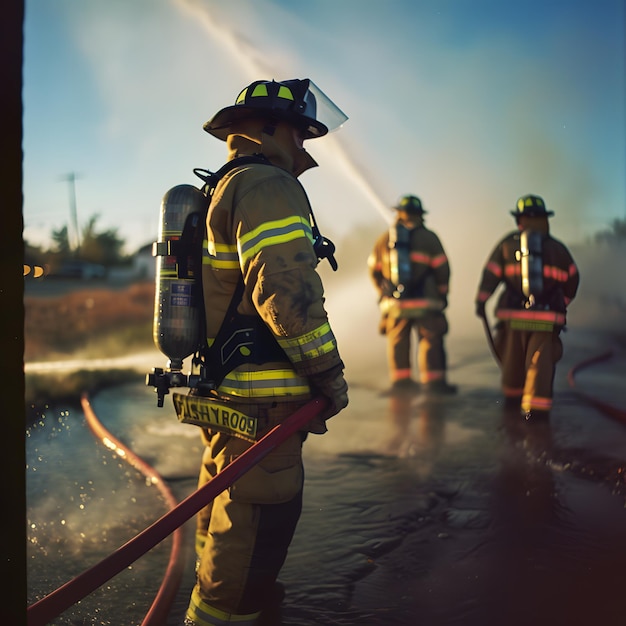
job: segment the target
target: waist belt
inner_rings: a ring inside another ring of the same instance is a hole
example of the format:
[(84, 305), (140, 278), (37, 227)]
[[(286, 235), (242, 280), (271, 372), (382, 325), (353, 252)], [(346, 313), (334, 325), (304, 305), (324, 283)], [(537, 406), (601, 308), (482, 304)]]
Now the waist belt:
[[(248, 416), (239, 410), (235, 410), (227, 404), (211, 398), (177, 393), (172, 393), (173, 401), (176, 413), (180, 422), (199, 426), (214, 431), (223, 432), (230, 435), (239, 437), (251, 442), (255, 442), (259, 428), (259, 418)], [(268, 420), (262, 419), (264, 427)]]

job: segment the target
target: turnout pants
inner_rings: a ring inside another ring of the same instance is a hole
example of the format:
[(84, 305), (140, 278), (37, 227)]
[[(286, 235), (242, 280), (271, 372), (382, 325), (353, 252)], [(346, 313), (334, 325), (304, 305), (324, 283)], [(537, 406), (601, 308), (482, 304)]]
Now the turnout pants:
[(448, 324), (444, 314), (435, 314), (417, 318), (387, 318), (385, 332), (387, 339), (387, 353), (391, 382), (410, 378), (412, 365), (411, 352), (412, 333), (414, 329), (417, 335), (417, 361), (420, 383), (426, 383), (439, 380), (446, 380), (446, 355), (443, 342), (444, 336), (448, 331)]
[(560, 330), (540, 331), (514, 330), (505, 322), (498, 325), (494, 338), (495, 348), (501, 363), (502, 375), (502, 390), (505, 397), (510, 400), (519, 399), (522, 411), (526, 412), (534, 410), (551, 411), (553, 398), (553, 385), (557, 362), (561, 359), (563, 352), (562, 342), (559, 336)]
[[(302, 509), (303, 471), (301, 449), (304, 435), (297, 433), (274, 450), (197, 514), (196, 550), (198, 554), (197, 579), (186, 616), (191, 622), (202, 626), (235, 622), (242, 625), (254, 624), (273, 592), (277, 577), (286, 557)], [(202, 432), (206, 444), (199, 477), (199, 488), (252, 445), (243, 439), (222, 433)]]

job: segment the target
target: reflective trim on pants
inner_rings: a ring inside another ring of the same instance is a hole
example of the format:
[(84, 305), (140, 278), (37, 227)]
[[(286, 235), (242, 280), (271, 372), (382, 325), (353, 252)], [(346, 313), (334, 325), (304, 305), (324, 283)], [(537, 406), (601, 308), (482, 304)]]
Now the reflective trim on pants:
[(539, 332), (514, 330), (506, 323), (498, 326), (494, 335), (496, 353), (500, 356), (502, 373), (501, 384), (505, 397), (514, 397), (521, 396), (521, 410), (526, 411), (537, 410), (550, 411), (553, 403), (553, 387), (556, 365), (564, 353), (558, 329), (551, 332)]
[(388, 365), (392, 382), (405, 376), (406, 371), (410, 374), (412, 368), (412, 353), (416, 350), (412, 349), (412, 335), (414, 328), (417, 333), (417, 365), (420, 381), (424, 383), (436, 380), (445, 380), (447, 365), (443, 339), (448, 330), (447, 320), (443, 314), (437, 313), (420, 319), (400, 318), (387, 318), (386, 327)]
[(204, 602), (200, 597), (195, 588), (192, 593), (190, 603), (186, 613), (186, 618), (191, 621), (195, 626), (221, 626), (229, 624), (237, 624), (240, 626), (255, 626), (260, 615), (260, 612), (246, 615), (237, 615), (228, 613), (215, 608)]

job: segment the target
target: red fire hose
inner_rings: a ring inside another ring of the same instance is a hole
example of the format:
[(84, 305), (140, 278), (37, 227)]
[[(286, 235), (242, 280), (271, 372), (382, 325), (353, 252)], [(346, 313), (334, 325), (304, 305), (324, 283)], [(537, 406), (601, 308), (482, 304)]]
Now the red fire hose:
[[(576, 389), (577, 393), (586, 401), (594, 406), (608, 416), (613, 418), (626, 425), (626, 410), (607, 403), (603, 401)], [(588, 359), (579, 363), (570, 369), (567, 376), (570, 387), (575, 388), (575, 374), (580, 370), (591, 365), (608, 359), (613, 356), (613, 351), (609, 351)]]
[(270, 452), (274, 448), (299, 430), (324, 409), (327, 405), (327, 400), (323, 398), (315, 398), (299, 409), (282, 423), (278, 425), (226, 467), (212, 479), (147, 528), (96, 565), (79, 575), (48, 595), (28, 607), (27, 612), (27, 626), (43, 626), (77, 602), (81, 600), (132, 563), (177, 529)]
[[(176, 507), (177, 501), (162, 477), (149, 465), (110, 433), (99, 420), (93, 410), (86, 394), (82, 394), (81, 403), (87, 423), (94, 434), (105, 446), (110, 448), (131, 465), (140, 471), (151, 483), (156, 485), (171, 510)], [(163, 622), (164, 617), (169, 612), (182, 578), (184, 563), (181, 552), (183, 537), (183, 530), (179, 527), (172, 534), (173, 540), (167, 569), (158, 592), (151, 606), (143, 620), (141, 626), (160, 626)]]

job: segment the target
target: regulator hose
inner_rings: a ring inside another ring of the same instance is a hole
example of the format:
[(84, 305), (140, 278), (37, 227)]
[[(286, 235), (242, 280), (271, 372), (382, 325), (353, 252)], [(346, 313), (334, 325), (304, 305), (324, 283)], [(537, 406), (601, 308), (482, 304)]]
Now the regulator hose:
[(274, 428), (200, 488), (178, 504), (154, 523), (100, 562), (27, 608), (27, 626), (43, 626), (77, 602), (88, 595), (132, 563), (177, 529), (268, 454), (278, 445), (301, 429), (328, 405), (328, 399), (320, 397), (311, 400)]

